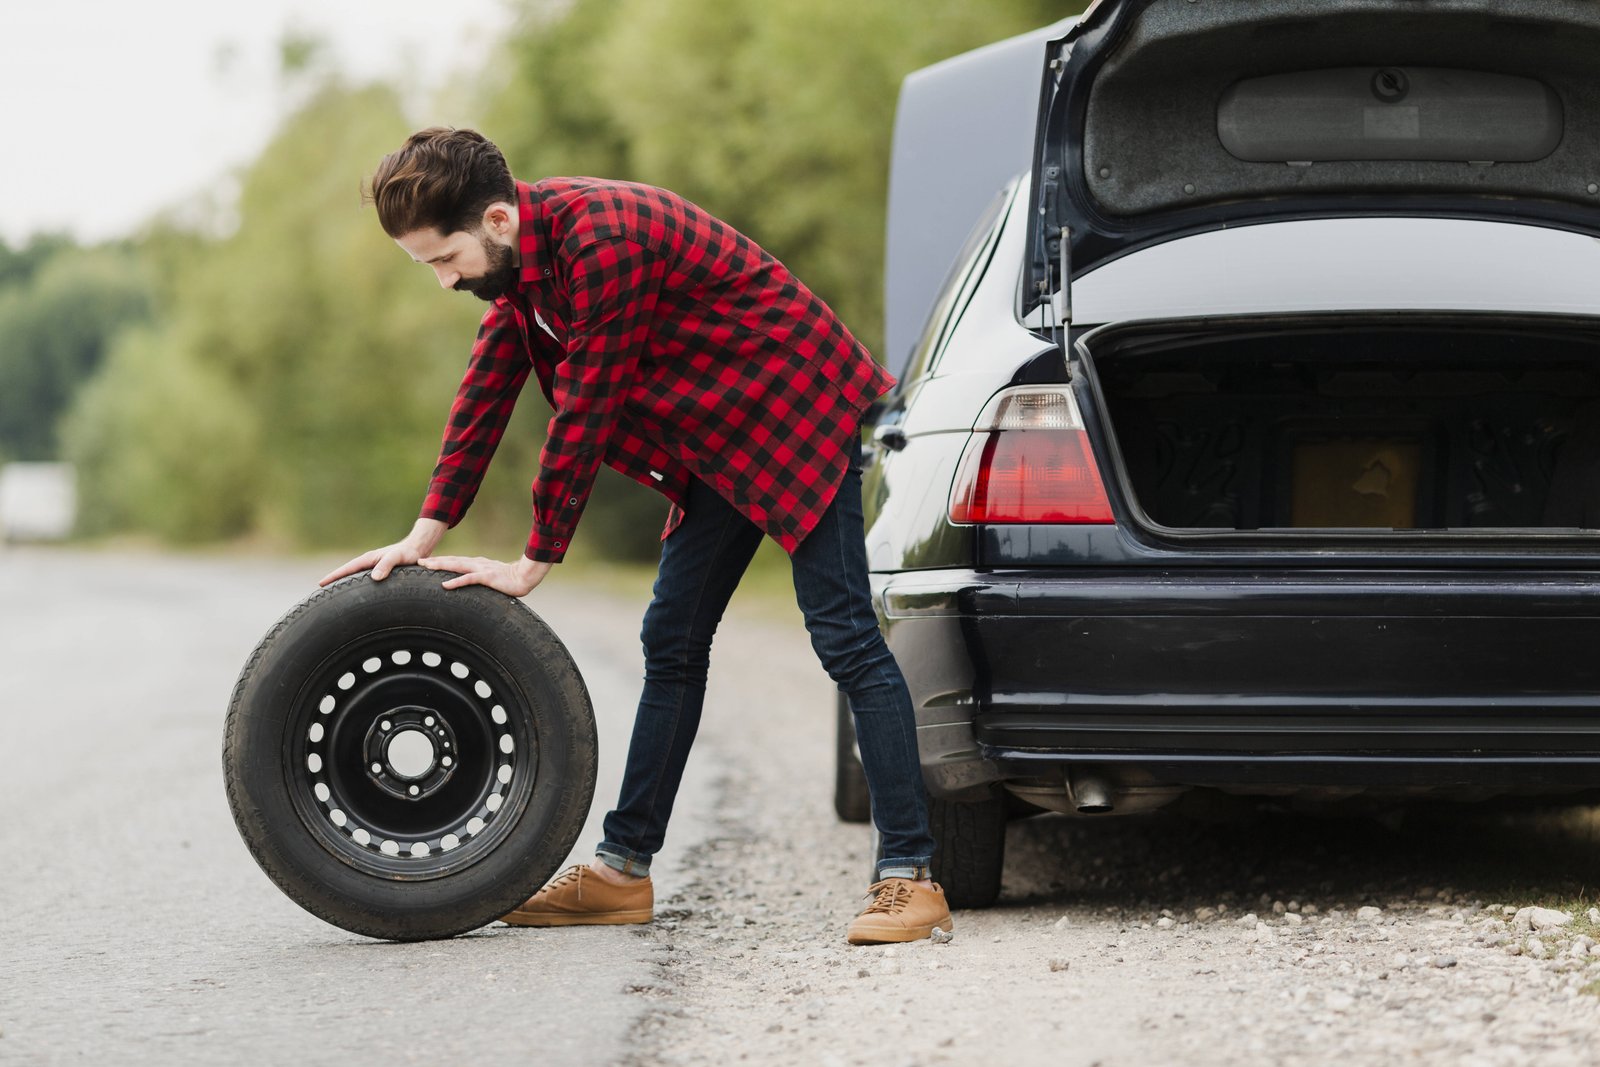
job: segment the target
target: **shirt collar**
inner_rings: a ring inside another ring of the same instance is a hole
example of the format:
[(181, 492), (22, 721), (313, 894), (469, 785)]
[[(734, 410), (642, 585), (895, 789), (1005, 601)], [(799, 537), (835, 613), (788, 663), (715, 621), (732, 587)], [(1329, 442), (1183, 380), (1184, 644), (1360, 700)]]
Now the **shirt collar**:
[(551, 276), (551, 260), (547, 221), (542, 192), (534, 186), (521, 181), (516, 181), (519, 211), (520, 287), (546, 284)]

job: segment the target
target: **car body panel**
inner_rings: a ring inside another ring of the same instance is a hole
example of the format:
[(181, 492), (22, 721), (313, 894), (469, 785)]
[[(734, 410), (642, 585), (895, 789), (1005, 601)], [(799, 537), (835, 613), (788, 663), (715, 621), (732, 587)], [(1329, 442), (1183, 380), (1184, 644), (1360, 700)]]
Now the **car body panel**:
[(900, 377), (950, 261), (982, 207), (1009, 178), (1028, 167), (1034, 141), (1040, 65), (1048, 42), (1066, 31), (1076, 20), (1068, 20), (967, 53), (913, 73), (904, 80), (898, 101), (891, 155), (886, 243), (884, 362)]
[[(1356, 776), (1408, 756), (1466, 766), (1480, 757), (1501, 759), (1501, 781), (1515, 781), (1514, 768), (1564, 762), (1600, 773), (1600, 670), (1590, 651), (1600, 637), (1600, 570), (1541, 571), (1513, 574), (1471, 569), (1425, 572), (1390, 570), (1165, 570), (1157, 574), (1099, 569), (1070, 577), (1034, 571), (958, 571), (898, 576), (879, 583), (886, 633), (914, 693), (926, 778), (937, 796), (960, 797), (1004, 776), (995, 759), (1141, 762), (1206, 756), (1216, 764), (1238, 765), (1255, 756), (1319, 759)], [(1197, 784), (1181, 774), (1167, 782)]]

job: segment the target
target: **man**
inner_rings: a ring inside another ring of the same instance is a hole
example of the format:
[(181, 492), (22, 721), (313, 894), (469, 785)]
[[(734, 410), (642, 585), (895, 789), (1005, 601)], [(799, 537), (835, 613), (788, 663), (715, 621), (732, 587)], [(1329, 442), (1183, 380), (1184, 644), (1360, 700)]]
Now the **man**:
[[(593, 864), (569, 868), (507, 917), (508, 924), (544, 926), (649, 922), (654, 908), (648, 866), (660, 846), (701, 712), (712, 636), (731, 595), (764, 534), (773, 537), (792, 557), (797, 598), (820, 660), (851, 703), (882, 850), (870, 903), (846, 934), (856, 945), (913, 940), (953, 925), (941, 890), (928, 877), (932, 851), (909, 693), (876, 625), (868, 588), (860, 494), (859, 421), (868, 405), (894, 383), (822, 301), (753, 242), (710, 214), (660, 188), (588, 178), (550, 178), (530, 185), (513, 179), (498, 148), (475, 131), (432, 128), (415, 134), (379, 164), (370, 187), (381, 225), (405, 252), (433, 269), (441, 285), (489, 300), (419, 519), (406, 539), (357, 557), (322, 579), (322, 585), (369, 568), (374, 581), (410, 562), (456, 574), (444, 588), (481, 584), (519, 598), (537, 587), (567, 550), (601, 461), (671, 499), (655, 593), (642, 625), (646, 673), (617, 808), (608, 814)], [(533, 525), (524, 555), (514, 562), (431, 555), (443, 534), (467, 511), (530, 370), (554, 409), (533, 488)]]

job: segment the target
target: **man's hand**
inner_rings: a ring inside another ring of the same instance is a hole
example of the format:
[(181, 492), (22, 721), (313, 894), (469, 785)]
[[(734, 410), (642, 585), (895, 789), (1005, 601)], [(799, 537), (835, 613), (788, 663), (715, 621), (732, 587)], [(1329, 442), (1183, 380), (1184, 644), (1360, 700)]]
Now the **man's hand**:
[(489, 587), (514, 597), (522, 597), (539, 585), (549, 572), (553, 564), (529, 559), (525, 557), (510, 563), (479, 557), (444, 556), (423, 558), (418, 561), (424, 568), (454, 572), (460, 576), (443, 582), (443, 588), (452, 589), (475, 584)]
[(375, 549), (356, 557), (322, 578), (318, 585), (326, 586), (344, 577), (365, 570), (371, 570), (371, 578), (378, 582), (387, 577), (394, 567), (415, 563), (432, 551), (448, 527), (438, 520), (419, 518), (408, 536), (403, 540), (382, 548)]

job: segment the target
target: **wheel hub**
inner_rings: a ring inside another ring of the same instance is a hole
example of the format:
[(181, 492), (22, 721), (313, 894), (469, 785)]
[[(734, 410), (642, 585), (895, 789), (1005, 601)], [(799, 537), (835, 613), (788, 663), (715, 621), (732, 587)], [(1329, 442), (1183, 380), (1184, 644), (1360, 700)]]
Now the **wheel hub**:
[(537, 765), (535, 740), (524, 717), (513, 719), (504, 704), (516, 686), (462, 641), (436, 631), (392, 628), (342, 649), (307, 688), (288, 761), (298, 782), (295, 799), (308, 826), (329, 847), (359, 868), (384, 877), (439, 878), (488, 854), (511, 825), (500, 813), (519, 810), (531, 793)]
[(367, 776), (372, 782), (389, 794), (409, 801), (419, 801), (435, 793), (449, 780), (457, 765), (455, 733), (442, 715), (428, 707), (406, 706), (390, 710), (376, 717), (367, 731), (363, 746)]

